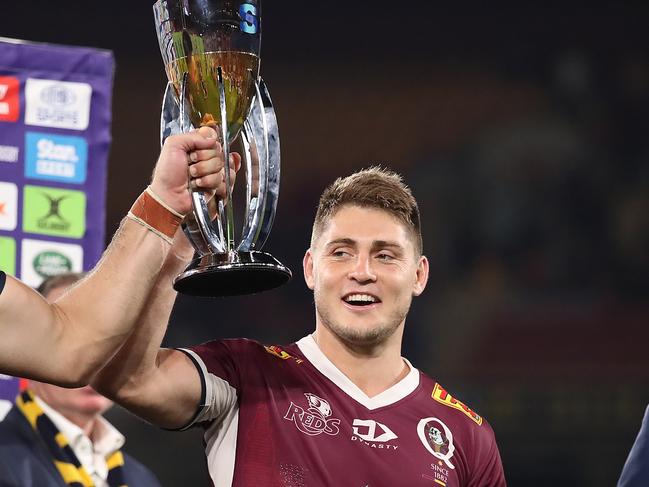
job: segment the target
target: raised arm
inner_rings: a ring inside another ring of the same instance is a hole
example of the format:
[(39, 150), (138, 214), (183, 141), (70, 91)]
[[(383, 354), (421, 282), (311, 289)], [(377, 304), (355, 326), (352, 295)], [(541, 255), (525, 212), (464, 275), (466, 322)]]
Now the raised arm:
[(196, 369), (185, 354), (177, 350), (160, 348), (176, 296), (172, 286), (173, 279), (184, 269), (192, 254), (185, 237), (180, 230), (174, 240), (173, 248), (167, 258), (136, 327), (118, 353), (93, 379), (92, 387), (143, 419), (159, 426), (172, 429), (184, 426), (192, 419), (201, 398), (201, 383)]
[[(178, 230), (169, 253), (136, 327), (116, 356), (95, 377), (91, 385), (97, 390), (148, 422), (170, 429), (180, 428), (188, 424), (196, 412), (200, 401), (202, 392), (200, 379), (196, 368), (186, 354), (177, 350), (160, 348), (176, 296), (171, 282), (185, 267), (194, 253), (182, 231)], [(230, 169), (230, 180), (234, 181), (240, 162), (239, 154), (233, 154)], [(225, 194), (225, 182), (217, 188), (217, 195)]]
[(150, 187), (135, 203), (129, 218), (124, 219), (100, 262), (89, 275), (53, 304), (49, 304), (33, 290), (8, 275), (0, 297), (0, 372), (68, 386), (79, 386), (87, 383), (97, 370), (113, 356), (130, 333), (171, 250), (171, 237), (181, 218), (190, 210), (191, 204), (187, 188), (188, 164), (197, 169), (193, 184), (209, 189), (215, 187), (223, 166), (214, 132), (206, 129), (200, 133), (196, 132), (169, 137), (161, 152)]

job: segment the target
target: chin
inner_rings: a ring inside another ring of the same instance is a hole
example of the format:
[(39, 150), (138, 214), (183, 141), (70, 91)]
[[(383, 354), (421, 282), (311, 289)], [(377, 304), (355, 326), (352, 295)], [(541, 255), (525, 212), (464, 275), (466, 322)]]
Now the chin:
[(376, 326), (374, 327), (361, 329), (349, 326), (345, 327), (336, 327), (336, 326), (331, 329), (341, 340), (352, 345), (361, 346), (373, 346), (378, 345), (386, 341), (393, 335), (397, 328), (396, 327), (382, 326)]
[(107, 410), (112, 406), (112, 402), (108, 399), (102, 396), (97, 394), (97, 395), (87, 397), (82, 399), (77, 402), (78, 409), (82, 411), (87, 414), (101, 414)]

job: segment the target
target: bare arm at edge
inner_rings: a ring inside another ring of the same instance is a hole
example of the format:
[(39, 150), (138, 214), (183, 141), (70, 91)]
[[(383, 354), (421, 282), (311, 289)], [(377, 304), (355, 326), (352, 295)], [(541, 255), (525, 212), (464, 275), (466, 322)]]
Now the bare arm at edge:
[[(51, 305), (30, 288), (9, 275), (0, 299), (0, 372), (70, 387), (84, 385), (118, 350), (130, 333), (160, 272), (172, 246), (140, 224), (125, 218), (100, 262), (88, 276)], [(202, 188), (217, 187), (215, 174), (223, 165), (216, 140), (195, 132), (170, 137), (163, 148), (155, 170), (151, 186), (166, 204), (179, 213), (186, 214), (191, 206), (187, 185), (188, 153), (199, 151), (205, 159), (193, 164), (200, 169), (196, 176), (202, 176)]]

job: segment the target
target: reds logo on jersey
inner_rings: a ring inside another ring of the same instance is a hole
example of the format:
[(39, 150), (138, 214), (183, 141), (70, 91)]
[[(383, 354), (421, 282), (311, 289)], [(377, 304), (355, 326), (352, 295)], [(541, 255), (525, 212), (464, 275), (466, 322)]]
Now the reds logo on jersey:
[(337, 435), (339, 432), (340, 419), (330, 417), (332, 413), (331, 407), (327, 401), (311, 393), (305, 393), (309, 407), (305, 410), (292, 402), (284, 416), (285, 419), (293, 422), (299, 431), (311, 436), (319, 435), (323, 433), (333, 436)]
[(472, 410), (462, 402), (452, 397), (440, 384), (436, 383), (431, 397), (436, 401), (449, 407), (459, 410), (479, 425), (483, 424), (483, 418)]

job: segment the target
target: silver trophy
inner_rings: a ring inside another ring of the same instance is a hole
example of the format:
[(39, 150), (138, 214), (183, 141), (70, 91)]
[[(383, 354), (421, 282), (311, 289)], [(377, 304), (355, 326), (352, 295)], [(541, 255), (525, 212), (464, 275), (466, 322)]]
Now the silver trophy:
[(245, 212), (240, 216), (241, 240), (235, 241), (235, 211), (229, 171), (225, 171), (228, 199), (218, 203), (218, 212), (210, 211), (209, 202), (201, 192), (192, 192), (193, 218), (186, 219), (184, 229), (196, 251), (196, 257), (182, 274), (174, 280), (174, 288), (181, 293), (197, 296), (224, 296), (254, 293), (274, 288), (289, 281), (291, 271), (271, 255), (261, 250), (270, 233), (275, 214), (279, 191), (280, 169), (280, 150), (277, 120), (267, 88), (259, 76), (261, 29), (261, 0), (158, 0), (153, 7), (159, 43), (169, 83), (165, 92), (161, 117), (161, 144), (169, 135), (188, 132), (203, 125), (211, 125), (218, 129), (222, 143), (224, 160), (228, 162), (232, 144), (238, 144), (246, 179)]

